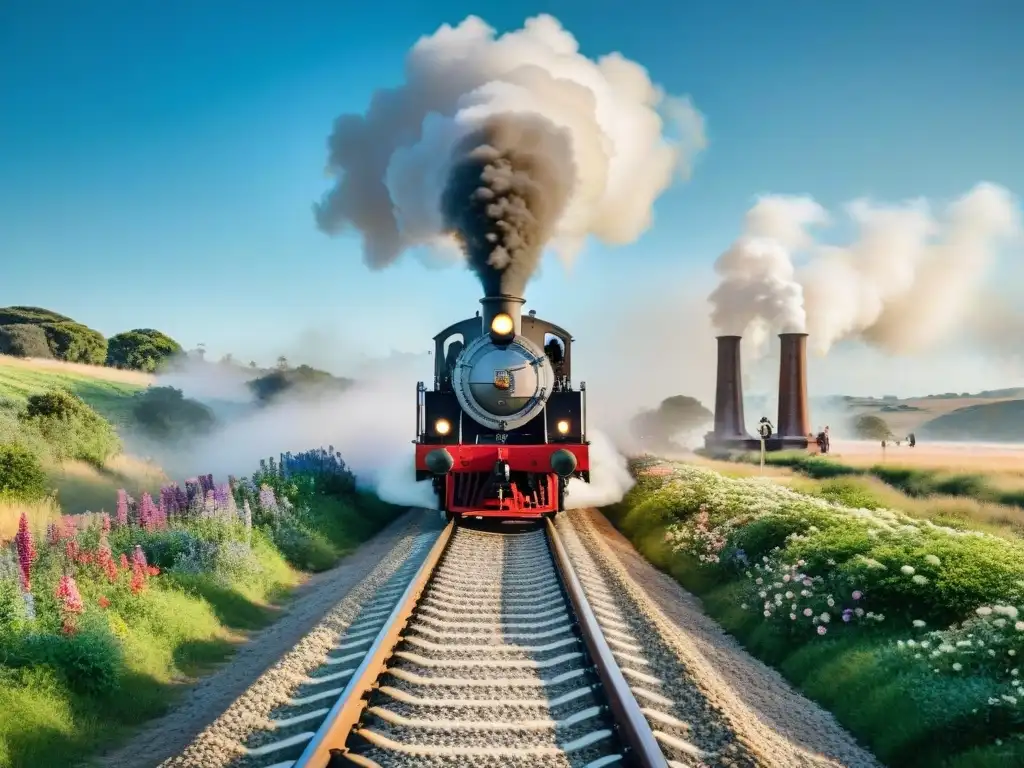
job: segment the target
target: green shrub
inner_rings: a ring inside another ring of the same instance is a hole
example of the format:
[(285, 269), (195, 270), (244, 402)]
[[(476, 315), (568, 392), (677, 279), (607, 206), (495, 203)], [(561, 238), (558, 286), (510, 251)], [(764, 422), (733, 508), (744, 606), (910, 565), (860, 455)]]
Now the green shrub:
[(113, 426), (78, 397), (64, 390), (56, 389), (29, 397), (23, 420), (28, 427), (38, 431), (50, 446), (54, 457), (59, 460), (82, 460), (101, 468), (108, 459), (122, 451), (122, 444)]
[(0, 326), (0, 353), (20, 357), (43, 358), (54, 358), (49, 346), (46, 334), (42, 328), (36, 325), (21, 324)]
[(136, 329), (115, 335), (108, 340), (106, 364), (113, 367), (153, 372), (161, 368), (175, 356), (182, 354), (183, 350), (179, 343), (165, 334), (153, 329)]
[(52, 667), (66, 682), (71, 689), (85, 695), (100, 696), (108, 694), (116, 690), (120, 682), (123, 659), (120, 646), (101, 619), (92, 620), (86, 615), (83, 619), (81, 628), (73, 634), (35, 634), (27, 637), (14, 660), (21, 665), (40, 664)]
[(215, 423), (213, 412), (206, 406), (199, 402), (184, 397), (182, 391), (171, 387), (151, 387), (136, 396), (132, 411), (136, 422), (145, 434), (157, 440), (170, 440), (207, 432)]
[(0, 498), (7, 496), (27, 501), (34, 501), (45, 497), (47, 493), (46, 477), (39, 460), (38, 456), (20, 444), (0, 444)]
[(40, 328), (45, 335), (51, 355), (64, 361), (100, 365), (105, 362), (107, 351), (107, 343), (102, 334), (67, 317), (41, 308), (14, 306), (0, 309), (0, 326), (26, 325)]
[(306, 365), (301, 365), (296, 368), (277, 370), (248, 382), (247, 385), (257, 399), (262, 402), (270, 402), (287, 392), (302, 395), (321, 393), (325, 391), (342, 392), (349, 388), (354, 382), (350, 379), (334, 376), (328, 372), (316, 369)]

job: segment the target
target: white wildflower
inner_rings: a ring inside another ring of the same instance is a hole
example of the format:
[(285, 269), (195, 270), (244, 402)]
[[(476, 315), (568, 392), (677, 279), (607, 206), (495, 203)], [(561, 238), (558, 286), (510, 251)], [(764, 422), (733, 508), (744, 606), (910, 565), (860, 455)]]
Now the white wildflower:
[(982, 606), (977, 608), (975, 612), (979, 616), (986, 617), (992, 614), (992, 608), (986, 606)]
[(924, 585), (929, 583), (929, 581), (926, 577), (916, 574), (911, 577), (913, 582), (919, 585)]
[(932, 554), (928, 554), (924, 558), (926, 562), (934, 566), (939, 566), (941, 563), (940, 559), (936, 556)]
[(919, 619), (915, 619), (912, 623), (914, 627), (918, 628), (922, 628), (926, 625), (925, 621)]
[(957, 672), (961, 671), (963, 667), (961, 666), (963, 665), (958, 662), (957, 662), (952, 665), (952, 669)]
[(911, 566), (907, 565), (903, 565), (900, 570), (904, 574), (909, 576), (915, 574), (915, 569)]

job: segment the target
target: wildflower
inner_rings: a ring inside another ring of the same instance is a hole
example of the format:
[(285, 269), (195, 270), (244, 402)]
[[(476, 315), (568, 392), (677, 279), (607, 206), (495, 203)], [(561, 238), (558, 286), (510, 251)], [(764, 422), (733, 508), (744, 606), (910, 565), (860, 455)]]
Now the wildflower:
[(111, 529), (111, 525), (110, 516), (105, 512), (100, 515), (101, 527), (101, 534), (109, 534)]
[(919, 585), (923, 585), (927, 584), (929, 580), (925, 577), (918, 574), (916, 574), (911, 577), (913, 582)]
[(912, 623), (914, 627), (918, 628), (922, 628), (926, 625), (925, 621), (919, 619), (915, 619)]
[(915, 569), (911, 566), (907, 565), (903, 565), (900, 570), (904, 574), (909, 576), (915, 574)]
[(99, 606), (104, 609), (109, 608), (110, 604), (110, 600), (105, 596), (100, 595), (97, 602)]
[(941, 563), (940, 559), (936, 556), (932, 554), (928, 554), (924, 558), (926, 562), (934, 566), (939, 566)]
[(794, 599), (794, 593), (791, 591), (787, 591), (785, 594), (786, 599), (790, 600)]
[(1017, 631), (1024, 631), (1024, 621), (1017, 621), (1014, 626)]
[(22, 588), (24, 592), (31, 592), (31, 565), (37, 556), (32, 535), (29, 529), (26, 512), (21, 513), (18, 529), (14, 539), (18, 555)]
[(117, 490), (117, 498), (115, 522), (118, 527), (123, 527), (128, 525), (128, 493), (123, 489)]
[(795, 613), (790, 613), (789, 616), (791, 620), (796, 620), (797, 617)]
[(817, 631), (818, 635), (824, 635), (827, 633), (827, 629), (824, 625), (820, 625), (817, 627)]
[(747, 603), (743, 603), (740, 605), (741, 609), (745, 610), (748, 608), (748, 604)]
[(133, 564), (137, 565), (143, 569), (145, 569), (148, 565), (145, 554), (141, 546), (142, 545), (135, 545), (132, 557)]
[(830, 607), (834, 607), (835, 603), (834, 599), (832, 597), (828, 597), (826, 601), (828, 606)]
[(855, 590), (852, 594), (852, 599), (855, 600), (860, 600), (863, 596), (862, 592)]
[(803, 614), (808, 617), (812, 616), (814, 611), (810, 608), (806, 608), (803, 610)]
[(985, 617), (989, 616), (993, 612), (991, 608), (986, 606), (982, 606), (977, 608), (975, 612), (978, 616)]
[(840, 616), (845, 623), (849, 623), (852, 619), (853, 613), (851, 609), (845, 609)]
[(820, 622), (826, 623), (830, 622), (831, 618), (830, 614), (828, 612), (824, 612), (819, 616)]
[(84, 605), (74, 578), (64, 574), (61, 578), (55, 591), (55, 596), (59, 602), (63, 617), (62, 630), (67, 634), (72, 634), (75, 630), (74, 615), (84, 612)]
[(771, 615), (771, 611), (769, 610), (764, 610), (763, 613), (765, 617), (770, 617)]
[(143, 590), (145, 586), (145, 572), (143, 567), (138, 562), (134, 562), (132, 566), (132, 576), (130, 584), (130, 589), (133, 594), (137, 594)]

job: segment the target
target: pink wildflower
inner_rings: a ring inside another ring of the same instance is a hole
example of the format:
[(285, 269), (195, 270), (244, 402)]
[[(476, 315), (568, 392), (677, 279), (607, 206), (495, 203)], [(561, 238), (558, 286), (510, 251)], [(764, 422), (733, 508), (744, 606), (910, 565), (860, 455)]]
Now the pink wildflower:
[(105, 512), (100, 515), (101, 525), (101, 530), (103, 534), (108, 534), (111, 529), (111, 523), (110, 516)]
[(25, 592), (31, 591), (31, 566), (37, 555), (34, 545), (33, 538), (28, 526), (27, 514), (23, 512), (20, 517), (18, 531), (15, 537), (15, 542), (18, 554), (22, 587)]
[(76, 630), (74, 616), (84, 611), (84, 605), (74, 578), (68, 575), (63, 575), (55, 592), (55, 596), (61, 604), (61, 611), (63, 615), (62, 631), (66, 634), (73, 634)]
[(78, 558), (79, 552), (79, 546), (77, 542), (74, 538), (69, 538), (65, 543), (65, 554), (69, 561), (74, 561)]
[(146, 492), (143, 495), (139, 510), (139, 521), (141, 526), (146, 530), (153, 530), (157, 528), (159, 512), (150, 493)]
[(824, 635), (827, 633), (827, 629), (824, 625), (819, 625), (817, 628), (817, 633), (820, 635)]
[(862, 592), (858, 591), (854, 591), (852, 594), (852, 598), (855, 600), (859, 600), (863, 597)]
[(143, 569), (147, 568), (148, 565), (146, 557), (141, 545), (135, 545), (132, 557), (132, 562)]
[(64, 515), (62, 518), (63, 527), (62, 538), (66, 539), (73, 538), (77, 535), (77, 521), (72, 515)]
[(117, 493), (116, 525), (122, 527), (128, 525), (128, 493), (123, 489), (119, 489)]
[(47, 527), (47, 543), (51, 546), (59, 545), (61, 538), (60, 532), (56, 524), (50, 523)]

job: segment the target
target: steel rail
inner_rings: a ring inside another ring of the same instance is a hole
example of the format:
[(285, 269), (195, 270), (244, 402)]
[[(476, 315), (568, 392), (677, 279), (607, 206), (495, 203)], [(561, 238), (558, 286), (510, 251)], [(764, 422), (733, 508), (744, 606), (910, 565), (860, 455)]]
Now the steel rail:
[(551, 519), (546, 518), (546, 532), (563, 585), (574, 610), (582, 637), (599, 678), (625, 749), (627, 764), (641, 768), (668, 768), (668, 763), (647, 721), (629, 687), (607, 642)]
[(366, 696), (370, 693), (399, 640), (417, 603), (446, 548), (454, 530), (454, 522), (448, 522), (407, 587), (365, 656), (331, 709), (323, 723), (294, 764), (292, 768), (326, 768), (336, 754), (342, 754), (349, 734), (358, 722), (367, 703)]

